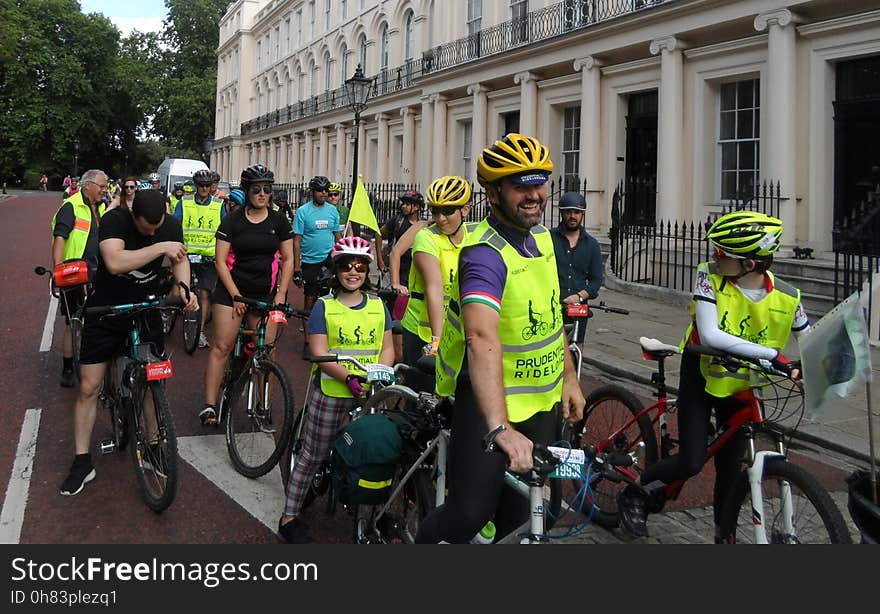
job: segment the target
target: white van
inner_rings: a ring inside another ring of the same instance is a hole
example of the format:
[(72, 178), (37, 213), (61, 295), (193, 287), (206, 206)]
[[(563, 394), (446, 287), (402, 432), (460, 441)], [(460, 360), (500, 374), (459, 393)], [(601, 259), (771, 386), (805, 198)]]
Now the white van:
[(160, 179), (160, 187), (167, 194), (171, 194), (173, 184), (178, 181), (183, 182), (191, 180), (194, 173), (199, 170), (209, 168), (203, 161), (193, 159), (167, 158), (159, 165), (158, 172)]

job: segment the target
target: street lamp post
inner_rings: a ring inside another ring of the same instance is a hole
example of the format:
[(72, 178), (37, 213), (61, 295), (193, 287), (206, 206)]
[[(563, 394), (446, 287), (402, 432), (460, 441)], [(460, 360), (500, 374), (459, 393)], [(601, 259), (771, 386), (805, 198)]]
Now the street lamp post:
[(203, 148), (205, 157), (205, 161), (210, 167), (211, 163), (210, 157), (212, 152), (213, 146), (213, 139), (207, 137), (203, 142)]
[(80, 143), (79, 139), (75, 137), (74, 144), (74, 176), (77, 177), (79, 176), (78, 169), (78, 158)]
[(353, 76), (345, 81), (345, 90), (347, 97), (347, 106), (354, 114), (354, 134), (353, 141), (354, 143), (352, 179), (352, 190), (351, 194), (353, 195), (357, 185), (358, 173), (359, 135), (360, 114), (367, 108), (367, 102), (372, 84), (372, 80), (364, 76), (362, 68), (359, 63)]

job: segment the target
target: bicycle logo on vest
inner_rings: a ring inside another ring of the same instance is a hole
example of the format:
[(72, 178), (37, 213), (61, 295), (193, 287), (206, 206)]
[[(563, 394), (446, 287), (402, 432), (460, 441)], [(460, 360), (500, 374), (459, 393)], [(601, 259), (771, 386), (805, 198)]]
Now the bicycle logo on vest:
[(346, 335), (342, 326), (338, 326), (338, 339), (340, 344), (347, 346), (370, 346), (375, 344), (377, 331), (375, 328), (371, 328), (368, 335), (365, 335), (360, 324), (353, 329), (352, 336)]
[(533, 302), (530, 298), (528, 304), (530, 324), (525, 327), (522, 332), (522, 338), (527, 341), (537, 335), (545, 335), (549, 332), (555, 330), (558, 325), (557, 314), (558, 309), (556, 304), (557, 302), (556, 292), (554, 288), (551, 296), (550, 303), (550, 311), (552, 315), (552, 320), (548, 323), (544, 318), (544, 312), (538, 312), (533, 309)]
[[(200, 229), (204, 228), (204, 216), (200, 216), (197, 220), (197, 225), (193, 227), (193, 219), (191, 215), (187, 215), (187, 220), (186, 227), (191, 228), (195, 227)], [(213, 229), (213, 225), (214, 219), (212, 218), (208, 220), (207, 229)]]
[(729, 312), (725, 311), (719, 324), (719, 329), (730, 334), (754, 343), (762, 343), (766, 340), (768, 327), (766, 326), (756, 333), (747, 332), (751, 327), (751, 315), (748, 315), (741, 320), (738, 325), (738, 332), (734, 331), (727, 321)]

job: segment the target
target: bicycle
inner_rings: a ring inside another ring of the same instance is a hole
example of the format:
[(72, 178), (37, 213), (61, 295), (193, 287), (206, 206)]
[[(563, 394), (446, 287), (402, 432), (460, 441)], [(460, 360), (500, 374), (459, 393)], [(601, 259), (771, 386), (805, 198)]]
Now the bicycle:
[(198, 269), (200, 265), (209, 266), (213, 266), (214, 258), (197, 254), (189, 254), (188, 259), (190, 263), (190, 290), (195, 293), (199, 304), (199, 311), (193, 312), (184, 312), (182, 325), (183, 341), (184, 349), (188, 355), (192, 355), (198, 347), (199, 338), (202, 331), (202, 315), (201, 311), (204, 307), (201, 300), (199, 272)]
[(151, 310), (181, 310), (180, 298), (166, 299), (149, 297), (143, 302), (110, 306), (87, 307), (85, 314), (107, 317), (131, 316), (131, 329), (123, 350), (118, 356), (110, 360), (98, 399), (110, 413), (112, 438), (100, 441), (102, 455), (123, 450), (131, 443), (130, 451), (142, 498), (150, 509), (158, 513), (168, 508), (174, 500), (178, 485), (177, 443), (174, 422), (165, 392), (164, 381), (173, 376), (172, 362), (168, 357), (158, 355), (153, 343), (141, 343), (141, 329), (144, 324), (139, 316)]
[[(711, 356), (712, 360), (732, 371), (747, 367), (754, 384), (743, 396), (744, 406), (715, 428), (708, 446), (707, 461), (741, 429), (748, 438), (746, 466), (733, 485), (723, 504), (720, 528), (726, 543), (802, 543), (815, 540), (825, 543), (851, 543), (851, 537), (841, 514), (827, 492), (811, 474), (788, 460), (784, 432), (773, 422), (796, 417), (799, 425), (804, 409), (802, 388), (787, 374), (736, 356), (697, 346), (685, 350)], [(617, 491), (628, 484), (637, 484), (639, 474), (649, 465), (670, 455), (677, 443), (668, 430), (667, 415), (677, 410), (677, 399), (669, 398), (665, 377), (665, 360), (680, 351), (677, 347), (641, 336), (640, 343), (644, 359), (658, 362), (658, 370), (651, 376), (658, 401), (645, 408), (630, 391), (616, 385), (605, 385), (588, 396), (583, 420), (573, 430), (572, 444), (581, 448), (614, 455), (615, 462), (595, 466), (590, 479), (592, 513), (597, 523), (607, 528), (618, 527)], [(662, 509), (663, 501), (677, 498), (685, 479), (664, 486), (662, 501), (652, 500), (653, 506)], [(758, 435), (769, 437), (773, 449), (759, 449)], [(655, 429), (660, 429), (659, 447)]]
[[(349, 362), (360, 370), (365, 372), (369, 385), (365, 393), (368, 399), (379, 390), (393, 382), (395, 377), (393, 369), (384, 364), (363, 364), (356, 357), (340, 354), (323, 356), (309, 356), (308, 360), (313, 363), (336, 362)], [(286, 447), (284, 460), (280, 464), (282, 486), (286, 494), (290, 475), (302, 449), (304, 429), (308, 414), (309, 403), (314, 377), (310, 375), (302, 409), (296, 417), (289, 442)], [(320, 464), (313, 477), (302, 506), (303, 510), (310, 506), (318, 497), (327, 493), (328, 497), (326, 510), (329, 515), (335, 514), (336, 499), (332, 489), (331, 468), (333, 451), (331, 447), (330, 455)], [(364, 405), (355, 406), (349, 413), (349, 421), (355, 420), (365, 414)]]
[[(33, 271), (40, 276), (50, 274), (49, 286), (51, 295), (57, 299), (63, 301), (64, 313), (68, 314), (70, 326), (73, 366), (73, 371), (78, 380), (79, 376), (80, 354), (84, 315), (83, 311), (86, 299), (90, 290), (89, 282), (66, 286), (58, 285), (54, 271), (38, 265)], [(71, 297), (77, 293), (82, 297), (78, 301)], [(79, 306), (71, 311), (70, 306), (78, 303)]]
[(582, 344), (577, 341), (580, 335), (580, 331), (581, 321), (586, 326), (584, 319), (593, 317), (595, 309), (601, 310), (610, 313), (614, 313), (624, 315), (629, 315), (629, 310), (607, 306), (604, 301), (600, 301), (598, 305), (592, 305), (585, 303), (563, 304), (567, 316), (573, 319), (573, 322), (564, 326), (567, 336), (568, 346), (579, 381), (582, 374), (583, 357)]
[(250, 312), (256, 312), (260, 318), (256, 328), (249, 328), (244, 317), (239, 329), (234, 350), (230, 355), (221, 383), (215, 424), (219, 425), (226, 418), (226, 440), (229, 456), (236, 471), (249, 478), (256, 478), (266, 474), (278, 463), (288, 441), (293, 420), (293, 395), (288, 376), (282, 367), (270, 358), (281, 332), (280, 327), (273, 343), (265, 343), (266, 326), (271, 318), (273, 322), (287, 321), (283, 317), (290, 316), (305, 319), (307, 314), (285, 304), (276, 304), (235, 296), (233, 300), (247, 305)]

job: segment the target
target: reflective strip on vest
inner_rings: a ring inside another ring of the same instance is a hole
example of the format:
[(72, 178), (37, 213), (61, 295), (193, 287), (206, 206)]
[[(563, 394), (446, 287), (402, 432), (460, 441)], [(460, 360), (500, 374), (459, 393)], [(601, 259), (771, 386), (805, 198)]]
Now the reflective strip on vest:
[[(502, 356), (503, 381), (509, 421), (516, 423), (524, 421), (540, 411), (549, 411), (561, 398), (564, 373), (565, 345), (556, 263), (551, 236), (545, 228), (536, 225), (531, 231), (541, 255), (535, 258), (523, 257), (488, 225), (485, 219), (471, 234), (465, 245), (485, 244), (497, 250), (505, 262), (508, 272), (503, 293), (498, 331), (503, 351)], [(452, 290), (452, 297), (439, 347), (436, 364), (437, 392), (442, 396), (451, 396), (455, 391), (456, 381), (462, 367), (466, 350), (458, 298), (460, 290), (457, 279)]]

